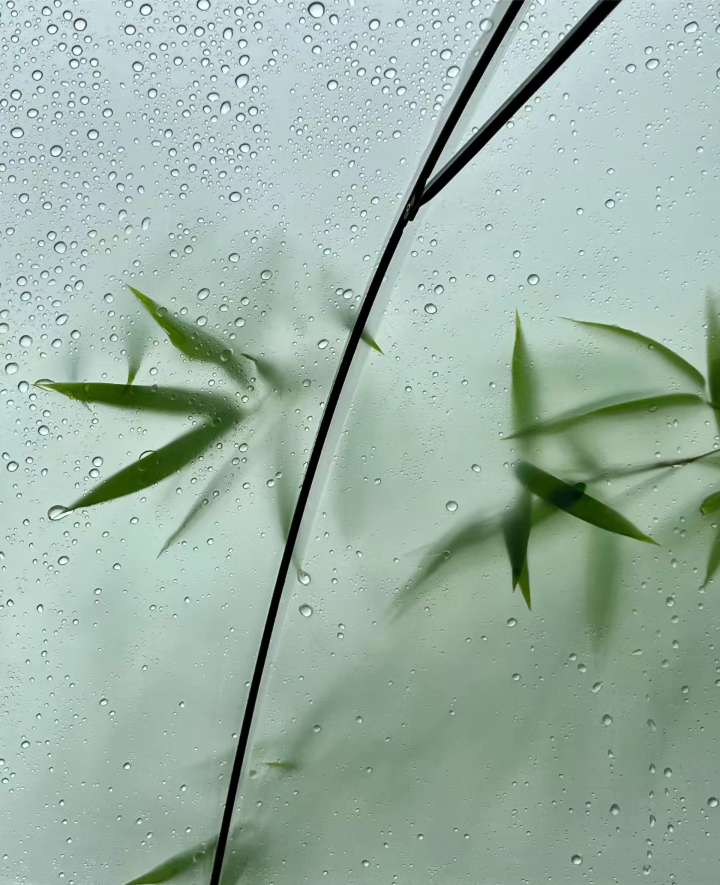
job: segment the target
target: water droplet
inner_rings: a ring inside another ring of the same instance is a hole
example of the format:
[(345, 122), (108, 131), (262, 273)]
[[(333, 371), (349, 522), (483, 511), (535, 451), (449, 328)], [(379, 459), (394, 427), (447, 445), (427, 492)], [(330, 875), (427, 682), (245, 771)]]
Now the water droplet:
[(125, 762), (123, 765), (123, 769), (126, 770), (130, 770), (131, 768), (131, 763), (129, 762)]
[(328, 81), (327, 85), (327, 89), (330, 91), (335, 91), (338, 87), (338, 82), (334, 79), (332, 79)]
[(238, 88), (242, 88), (246, 86), (249, 81), (249, 76), (245, 73), (238, 75), (235, 79), (235, 84)]
[(209, 0), (197, 0), (196, 4), (198, 9), (202, 11), (208, 11), (211, 5)]
[(369, 25), (370, 30), (377, 30), (380, 26), (380, 21), (377, 19), (374, 19), (370, 20)]
[(24, 348), (28, 348), (32, 344), (32, 340), (31, 336), (25, 334), (21, 336), (19, 340), (19, 344)]
[(710, 797), (707, 802), (707, 803), (710, 808), (714, 808), (718, 807), (719, 801), (716, 797)]
[(232, 350), (226, 349), (221, 352), (220, 357), (221, 362), (226, 363), (231, 359), (233, 355)]
[(313, 724), (313, 732), (318, 733), (321, 731), (321, 727), (319, 724), (315, 724), (314, 726)]
[(88, 139), (92, 140), (96, 140), (99, 138), (99, 134), (98, 130), (94, 129), (90, 129), (87, 134)]
[(300, 614), (304, 617), (310, 617), (313, 613), (313, 608), (309, 604), (305, 603), (299, 606), (299, 610)]
[(456, 78), (460, 72), (460, 67), (453, 65), (447, 69), (446, 74), (449, 78)]
[(481, 31), (486, 33), (493, 29), (493, 21), (487, 18), (483, 18), (480, 22), (479, 26)]
[(517, 625), (517, 619), (513, 617), (512, 617), (508, 619), (507, 624), (509, 627), (513, 627)]
[(74, 27), (76, 31), (82, 32), (86, 30), (87, 26), (87, 21), (83, 18), (80, 17), (74, 20)]
[(684, 27), (684, 32), (689, 34), (698, 31), (698, 23), (695, 21), (691, 21), (686, 23)]
[(476, 473), (480, 473), (481, 471), (481, 467), (479, 464), (475, 463), (471, 465), (471, 469)]
[(145, 3), (141, 5), (139, 10), (141, 15), (146, 16), (152, 14), (152, 7), (149, 3)]
[(50, 151), (50, 155), (53, 157), (59, 157), (63, 152), (62, 146), (56, 144), (56, 145), (51, 146)]
[(592, 692), (595, 693), (599, 692), (602, 688), (604, 684), (600, 681), (597, 682), (592, 685)]
[(261, 272), (260, 276), (262, 280), (266, 281), (271, 279), (272, 275), (272, 272), (268, 269), (266, 269)]
[(614, 208), (615, 204), (615, 200), (611, 198), (607, 200), (606, 199), (605, 204), (604, 204), (606, 208), (610, 209)]
[(30, 742), (26, 739), (20, 742), (22, 743), (20, 744), (21, 748), (26, 749), (30, 746)]
[(241, 199), (241, 195), (238, 191), (234, 191), (230, 193), (229, 198), (230, 202), (231, 202), (235, 203), (240, 201)]
[(99, 702), (99, 703), (101, 706), (105, 706), (109, 703), (108, 702), (107, 698), (103, 697), (102, 697)]
[(659, 59), (655, 58), (651, 58), (646, 61), (645, 65), (648, 70), (654, 70), (660, 64)]
[(18, 470), (19, 466), (18, 462), (12, 460), (7, 463), (6, 468), (8, 472), (14, 472)]
[(59, 254), (64, 254), (67, 250), (67, 244), (63, 241), (56, 241), (53, 246), (54, 251)]
[(538, 284), (539, 282), (539, 277), (538, 275), (533, 273), (528, 276), (527, 281), (530, 285), (534, 286)]
[(70, 561), (68, 556), (67, 555), (63, 555), (58, 558), (58, 564), (61, 565), (67, 565)]
[(619, 806), (616, 804), (612, 804), (610, 808), (610, 812), (613, 816), (617, 816), (619, 814), (620, 810)]
[(325, 6), (320, 2), (312, 2), (308, 7), (308, 13), (314, 18), (321, 18), (325, 12)]
[(437, 313), (437, 308), (435, 304), (431, 303), (427, 303), (424, 307), (424, 311), (429, 315), (433, 315)]
[(578, 854), (573, 854), (571, 857), (571, 861), (573, 865), (581, 865), (583, 861), (582, 856)]
[(602, 723), (607, 726), (609, 726), (613, 721), (612, 717), (608, 714), (604, 714), (602, 718)]
[(20, 127), (13, 127), (11, 130), (11, 136), (18, 139), (24, 137), (24, 130)]
[(301, 569), (299, 569), (297, 574), (298, 580), (300, 583), (306, 586), (310, 584), (311, 580), (310, 575)]
[(319, 349), (325, 349), (329, 346), (329, 341), (326, 339), (320, 339), (317, 345)]
[(48, 426), (43, 424), (38, 427), (38, 434), (42, 436), (46, 436), (49, 435), (50, 431), (48, 427)]
[(445, 505), (447, 511), (451, 512), (455, 512), (458, 508), (458, 503), (454, 500), (448, 500)]

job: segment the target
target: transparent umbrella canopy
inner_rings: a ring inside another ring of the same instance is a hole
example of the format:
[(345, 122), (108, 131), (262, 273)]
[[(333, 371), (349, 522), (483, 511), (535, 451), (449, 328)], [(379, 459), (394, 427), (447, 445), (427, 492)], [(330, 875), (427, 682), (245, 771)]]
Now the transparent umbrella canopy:
[(717, 584), (720, 564), (720, 302), (718, 284), (720, 23), (715, 5), (621, 2), (294, 2), (290, 0), (6, 3), (0, 13), (3, 78), (0, 124), (0, 333), (3, 347), (0, 586), (4, 686), (0, 708), (0, 883), (121, 885), (148, 883), (368, 883), (715, 882), (719, 855)]

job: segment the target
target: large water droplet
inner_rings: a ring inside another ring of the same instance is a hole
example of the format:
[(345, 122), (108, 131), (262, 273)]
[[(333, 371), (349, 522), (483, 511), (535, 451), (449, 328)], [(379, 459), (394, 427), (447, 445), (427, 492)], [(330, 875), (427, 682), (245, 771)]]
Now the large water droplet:
[(63, 518), (70, 512), (69, 509), (61, 505), (54, 505), (49, 509), (47, 514), (49, 519), (53, 521), (59, 520)]
[(18, 364), (14, 362), (8, 362), (5, 366), (5, 373), (8, 375), (12, 375), (18, 372), (19, 368)]
[(714, 808), (718, 807), (719, 801), (716, 797), (710, 797), (707, 803), (710, 808)]
[(309, 617), (314, 613), (312, 608), (309, 604), (305, 603), (299, 606), (299, 612), (305, 617)]
[(298, 569), (297, 578), (298, 576), (298, 581), (302, 584), (306, 586), (310, 584), (311, 580), (310, 575), (302, 570), (303, 569)]
[(453, 512), (457, 511), (458, 507), (458, 503), (453, 500), (447, 500), (445, 507), (449, 512)]
[(242, 88), (248, 84), (249, 80), (249, 76), (245, 73), (238, 75), (235, 79), (235, 84), (238, 88)]
[(87, 21), (83, 18), (80, 17), (74, 20), (74, 27), (76, 31), (82, 32), (86, 30), (87, 26)]
[(320, 2), (312, 2), (308, 7), (308, 11), (310, 15), (314, 18), (318, 18), (322, 17), (325, 12), (325, 6)]
[(689, 34), (698, 31), (698, 25), (697, 21), (691, 21), (686, 23), (684, 27), (684, 32)]
[(10, 135), (15, 138), (22, 138), (24, 134), (24, 130), (20, 127), (12, 127)]
[(583, 861), (582, 856), (578, 854), (573, 854), (571, 858), (571, 862), (575, 865), (581, 865)]
[(530, 285), (534, 286), (538, 284), (539, 282), (539, 277), (538, 275), (533, 273), (528, 276), (527, 280)]
[(437, 313), (437, 308), (435, 304), (431, 303), (427, 303), (424, 307), (424, 311), (429, 315), (433, 315)]

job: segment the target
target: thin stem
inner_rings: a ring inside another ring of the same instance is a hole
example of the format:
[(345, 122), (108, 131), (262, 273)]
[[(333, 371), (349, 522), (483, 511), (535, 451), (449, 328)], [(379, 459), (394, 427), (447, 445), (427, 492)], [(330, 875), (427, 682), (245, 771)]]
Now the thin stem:
[(640, 473), (669, 468), (681, 467), (695, 462), (713, 455), (720, 455), (720, 449), (714, 449), (698, 455), (678, 459), (658, 461), (642, 465), (631, 467), (602, 471), (587, 479), (588, 484), (594, 483), (604, 479), (617, 478), (624, 476), (635, 475)]

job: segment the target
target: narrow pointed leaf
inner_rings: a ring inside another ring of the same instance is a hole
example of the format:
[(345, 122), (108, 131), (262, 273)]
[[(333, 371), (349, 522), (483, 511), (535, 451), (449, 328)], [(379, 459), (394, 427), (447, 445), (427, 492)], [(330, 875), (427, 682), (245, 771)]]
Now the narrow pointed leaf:
[(384, 355), (384, 353), (377, 343), (372, 337), (369, 332), (365, 330), (361, 335), (361, 340), (369, 346), (371, 347), (382, 355)]
[(518, 583), (525, 601), (529, 610), (532, 609), (530, 589), (529, 572), (527, 559), (524, 564), (523, 569), (520, 575)]
[(520, 582), (529, 607), (529, 575), (527, 563), (527, 550), (531, 527), (532, 503), (530, 494), (524, 491), (503, 522), (502, 530), (511, 568), (513, 591)]
[(233, 476), (235, 468), (230, 459), (219, 473), (212, 478), (180, 524), (165, 542), (158, 556), (164, 553), (186, 533), (200, 518), (206, 508), (210, 506), (221, 486)]
[(520, 461), (516, 466), (516, 474), (522, 485), (535, 495), (581, 520), (610, 532), (652, 544), (657, 543), (638, 529), (622, 515), (605, 504), (585, 493), (584, 484), (570, 485), (541, 469), (525, 461)]
[(142, 362), (145, 353), (146, 341), (139, 326), (135, 323), (130, 328), (129, 339), (126, 349), (127, 353), (128, 373), (127, 385), (131, 385), (134, 382)]
[(175, 855), (146, 873), (130, 881), (125, 885), (159, 885), (190, 871), (203, 861), (214, 848), (218, 839), (214, 838), (205, 843), (201, 843), (186, 851)]
[(230, 401), (220, 394), (203, 391), (195, 391), (177, 387), (164, 387), (103, 383), (78, 382), (74, 383), (39, 381), (34, 384), (42, 389), (57, 392), (84, 403), (90, 403), (131, 410), (188, 415), (193, 414), (218, 415), (240, 415), (239, 411)]
[(706, 335), (708, 386), (711, 403), (714, 407), (715, 418), (719, 429), (720, 427), (720, 322), (714, 297), (711, 292), (708, 292), (706, 302), (706, 322), (707, 326)]
[(642, 334), (611, 324), (607, 324), (569, 319), (575, 324), (597, 329), (601, 331), (642, 345), (655, 353), (661, 359), (688, 379), (695, 385), (702, 389), (705, 385), (705, 380), (701, 372), (677, 353), (659, 342)]
[(130, 290), (145, 308), (156, 323), (161, 326), (174, 346), (189, 359), (216, 365), (230, 377), (241, 384), (247, 384), (247, 376), (243, 365), (233, 352), (228, 342), (209, 333), (191, 323), (172, 316), (168, 310), (134, 287), (128, 286)]
[(587, 409), (574, 410), (558, 417), (524, 427), (511, 435), (509, 439), (526, 437), (563, 432), (591, 420), (608, 417), (626, 416), (636, 414), (653, 413), (661, 408), (668, 409), (690, 406), (700, 406), (705, 402), (702, 396), (689, 393), (678, 393), (644, 397), (629, 400), (615, 401)]
[(707, 515), (720, 509), (720, 492), (715, 492), (705, 498), (700, 507), (700, 511), (703, 515)]
[(516, 327), (511, 369), (511, 390), (513, 425), (514, 434), (521, 428), (533, 423), (538, 412), (537, 401), (537, 386), (519, 316), (516, 311)]
[(180, 470), (207, 450), (217, 438), (229, 428), (229, 424), (218, 419), (212, 423), (196, 428), (173, 441), (121, 470), (101, 483), (94, 489), (73, 503), (68, 509), (73, 510), (102, 503), (132, 494), (156, 484)]
[(709, 554), (706, 573), (703, 583), (703, 586), (707, 585), (709, 581), (713, 578), (720, 565), (720, 526), (716, 531), (715, 537)]
[(617, 536), (607, 532), (592, 534), (590, 552), (587, 557), (587, 574), (586, 601), (587, 623), (592, 644), (599, 650), (607, 641), (615, 619), (620, 587), (618, 562), (620, 554), (620, 546), (617, 540)]

